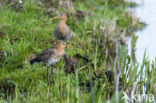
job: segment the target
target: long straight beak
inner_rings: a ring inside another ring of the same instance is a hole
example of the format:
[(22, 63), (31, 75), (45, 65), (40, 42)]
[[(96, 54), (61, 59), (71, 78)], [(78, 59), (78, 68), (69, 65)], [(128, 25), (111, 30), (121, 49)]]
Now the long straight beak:
[(60, 17), (57, 16), (49, 20), (52, 21), (55, 19), (58, 19)]

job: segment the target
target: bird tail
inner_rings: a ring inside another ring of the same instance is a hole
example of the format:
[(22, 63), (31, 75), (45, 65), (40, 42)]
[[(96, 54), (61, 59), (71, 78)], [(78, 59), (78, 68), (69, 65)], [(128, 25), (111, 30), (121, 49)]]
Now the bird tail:
[(30, 63), (31, 65), (35, 63), (35, 62), (39, 62), (38, 58), (33, 58), (35, 59), (30, 60)]

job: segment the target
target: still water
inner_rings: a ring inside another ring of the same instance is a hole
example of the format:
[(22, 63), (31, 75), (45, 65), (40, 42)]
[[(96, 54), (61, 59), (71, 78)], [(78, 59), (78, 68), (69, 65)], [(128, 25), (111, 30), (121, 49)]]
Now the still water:
[[(127, 1), (132, 1), (137, 3), (138, 5), (139, 3), (139, 6), (135, 8), (132, 9), (132, 12), (133, 10), (135, 16), (138, 18), (141, 18), (139, 19), (147, 24), (147, 25), (143, 30), (139, 31), (138, 31), (135, 33), (138, 37), (138, 39), (136, 43), (136, 49), (135, 53), (136, 59), (138, 63), (141, 63), (142, 60), (144, 55), (144, 51), (146, 51), (146, 55), (150, 61), (154, 60), (156, 56), (156, 0), (129, 0)], [(128, 42), (129, 54), (132, 54), (130, 53), (131, 49), (130, 45), (131, 39), (129, 39)]]

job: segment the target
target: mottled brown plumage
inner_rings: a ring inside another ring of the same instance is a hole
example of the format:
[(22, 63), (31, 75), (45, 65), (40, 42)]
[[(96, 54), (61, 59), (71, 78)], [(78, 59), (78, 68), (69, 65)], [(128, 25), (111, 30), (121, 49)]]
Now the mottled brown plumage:
[(62, 42), (60, 42), (54, 47), (53, 47), (46, 49), (35, 57), (35, 58), (30, 61), (31, 65), (32, 64), (36, 62), (41, 62), (47, 65), (48, 66), (52, 64), (52, 65), (59, 61), (65, 53), (64, 50), (64, 49), (66, 46), (66, 44)]
[(51, 21), (58, 18), (61, 19), (59, 23), (55, 28), (54, 31), (54, 35), (57, 40), (62, 40), (66, 41), (70, 39), (72, 37), (72, 33), (70, 29), (67, 25), (66, 23), (67, 17), (65, 13), (63, 13), (57, 16), (52, 19), (51, 20)]

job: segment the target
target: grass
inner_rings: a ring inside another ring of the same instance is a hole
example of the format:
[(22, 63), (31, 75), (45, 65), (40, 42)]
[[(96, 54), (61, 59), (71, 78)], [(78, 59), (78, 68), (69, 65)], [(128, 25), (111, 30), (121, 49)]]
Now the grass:
[[(19, 8), (6, 4), (0, 11), (1, 18), (0, 21), (0, 31), (3, 36), (0, 36), (0, 51), (2, 52), (0, 56), (0, 65), (3, 65), (0, 69), (0, 102), (25, 103), (51, 102), (78, 103), (85, 102), (89, 103), (93, 101), (100, 103), (110, 100), (111, 102), (115, 101), (114, 72), (116, 69), (118, 74), (121, 68), (121, 73), (119, 81), (119, 101), (120, 103), (124, 90), (129, 95), (131, 94), (134, 88), (134, 83), (137, 82), (136, 91), (140, 93), (143, 93), (143, 87), (147, 88), (144, 91), (147, 94), (152, 94), (156, 97), (155, 80), (156, 80), (155, 61), (151, 64), (145, 55), (143, 61), (140, 65), (134, 62), (130, 56), (126, 52), (126, 47), (124, 43), (125, 41), (121, 37), (133, 34), (136, 29), (140, 27), (139, 21), (133, 18), (132, 14), (125, 10), (125, 4), (123, 0), (118, 2), (114, 0), (103, 1), (99, 0), (95, 2), (91, 2), (76, 0), (73, 3), (74, 11), (70, 12), (66, 9), (64, 9), (68, 15), (68, 19), (67, 23), (74, 33), (74, 37), (69, 42), (73, 43), (75, 49), (69, 50), (68, 55), (73, 59), (75, 59), (75, 55), (79, 54), (85, 57), (85, 54), (90, 61), (88, 64), (82, 59), (78, 59), (78, 62), (74, 69), (75, 74), (65, 72), (66, 67), (62, 60), (55, 65), (54, 73), (55, 79), (55, 85), (52, 84), (48, 85), (46, 78), (46, 67), (44, 67), (40, 64), (30, 65), (29, 62), (32, 57), (46, 48), (53, 46), (56, 41), (53, 35), (53, 31), (58, 21), (51, 22), (47, 22), (49, 16), (45, 7), (37, 6), (38, 3), (34, 1), (25, 0), (21, 9), (17, 10)], [(77, 10), (81, 10), (85, 16), (84, 18), (78, 18), (74, 15)], [(58, 2), (54, 2), (52, 6), (57, 8)], [(56, 16), (55, 15), (54, 11), (50, 15), (50, 17)], [(118, 45), (118, 51), (116, 48), (116, 42)], [(62, 9), (58, 8), (58, 11), (63, 11)], [(91, 82), (93, 82), (93, 87), (92, 89)], [(120, 37), (116, 37), (117, 34)], [(117, 62), (114, 62), (115, 58)]]

